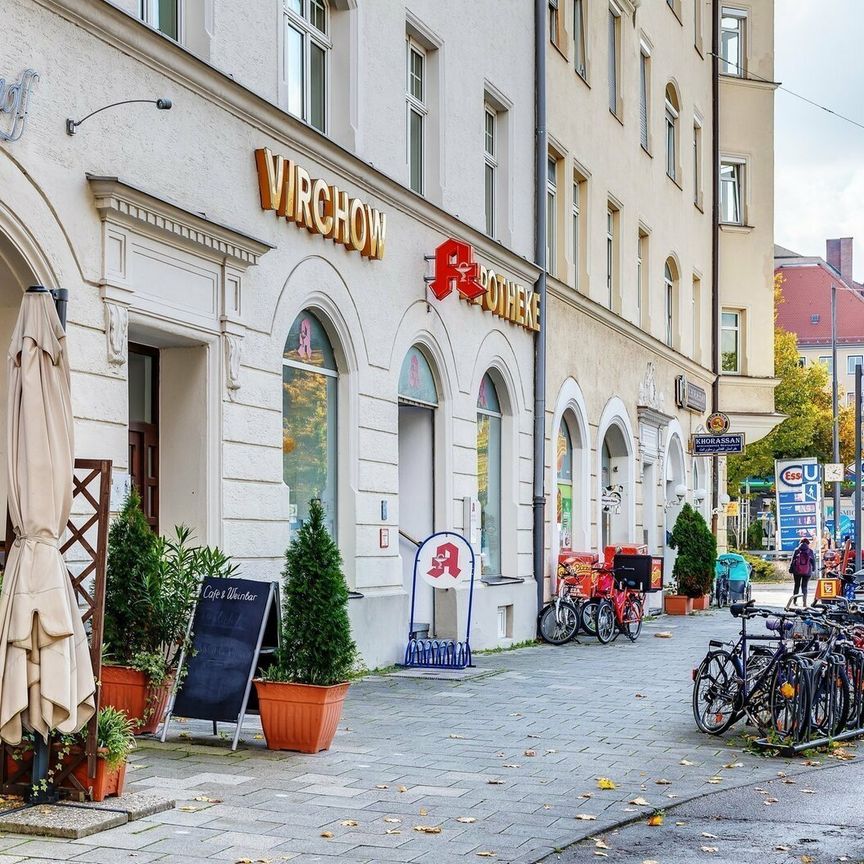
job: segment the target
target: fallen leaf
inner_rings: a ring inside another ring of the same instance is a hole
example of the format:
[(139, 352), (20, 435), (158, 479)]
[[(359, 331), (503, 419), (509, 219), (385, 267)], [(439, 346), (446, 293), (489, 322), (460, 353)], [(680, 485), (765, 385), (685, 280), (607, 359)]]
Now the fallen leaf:
[(583, 821), (592, 821), (596, 820), (596, 816), (588, 814), (583, 813), (575, 814), (575, 819)]
[(814, 760), (808, 759), (802, 763), (806, 766), (820, 766), (822, 762)]
[(532, 757), (536, 756), (536, 752), (532, 749), (528, 749), (524, 751), (523, 755), (527, 757)]
[(744, 767), (744, 763), (740, 762), (734, 762), (728, 763), (721, 766), (726, 769), (732, 769), (742, 767)]
[(427, 816), (429, 811), (425, 808), (420, 808), (419, 811), (419, 815), (422, 816)]
[(681, 759), (683, 760), (680, 760), (679, 764), (686, 766), (692, 766), (696, 763), (694, 763), (686, 759)]
[(708, 832), (702, 832), (701, 836), (708, 839), (718, 839), (718, 836)]
[(718, 851), (718, 847), (706, 846), (701, 846), (701, 851), (708, 853), (713, 853)]
[(199, 812), (202, 808), (193, 807), (188, 805), (186, 806), (182, 806), (176, 809), (182, 812)]
[(763, 800), (763, 804), (770, 806), (776, 803), (778, 803), (778, 799), (776, 798), (770, 797)]
[(605, 790), (612, 790), (617, 788), (617, 784), (609, 778), (599, 777), (597, 781), (598, 788)]
[(640, 699), (644, 699), (647, 697), (643, 694), (641, 693), (636, 693), (635, 696), (635, 698)]
[(513, 712), (515, 713), (511, 713), (507, 716), (513, 717), (520, 718), (524, 715), (523, 714), (518, 712)]
[(814, 790), (802, 788), (803, 789), (799, 790), (801, 793), (806, 794), (816, 794)]
[(404, 793), (408, 791), (407, 787), (403, 785), (404, 786), (400, 786), (398, 790), (400, 793)]
[(653, 859), (645, 859), (640, 863), (643, 864), (659, 864), (659, 862)]
[(511, 763), (506, 763), (501, 767), (512, 769), (517, 769), (521, 767), (519, 764)]
[(800, 861), (801, 859), (801, 864), (813, 864), (814, 860), (812, 856), (808, 855), (802, 855)]
[(491, 858), (496, 856), (496, 852), (487, 850), (483, 850), (475, 853), (476, 856), (481, 857), (487, 858)]
[(789, 778), (783, 779), (783, 783), (788, 785), (792, 785), (796, 784), (796, 780)]
[(461, 817), (457, 817), (456, 821), (460, 823), (467, 824), (471, 824), (477, 821), (475, 817), (467, 816), (463, 816)]
[(780, 771), (778, 771), (777, 774), (778, 777), (783, 778), (787, 776), (786, 772)]
[(548, 748), (544, 750), (544, 755), (553, 754), (557, 753), (557, 749)]
[(791, 847), (783, 845), (778, 845), (774, 847), (774, 851), (786, 852), (790, 851)]
[(334, 836), (332, 832), (326, 831), (325, 832), (321, 832), (320, 836), (323, 838), (328, 839), (332, 838)]
[(760, 787), (755, 787), (755, 790), (757, 793), (766, 794), (768, 793), (768, 790)]
[(265, 736), (261, 733), (257, 733), (252, 736), (254, 740), (264, 740)]
[(396, 817), (385, 817), (383, 821), (390, 824), (400, 824), (402, 820)]
[(650, 816), (647, 820), (648, 826), (653, 827), (657, 827), (662, 826), (664, 819), (663, 815), (659, 813), (655, 813)]
[(581, 794), (577, 797), (581, 799), (588, 799), (593, 797), (595, 793), (591, 792), (587, 792)]
[(595, 856), (602, 857), (609, 857), (607, 852), (606, 854), (606, 852), (595, 849), (593, 853)]
[(655, 781), (656, 785), (671, 785), (671, 781), (668, 780), (668, 779), (662, 778)]
[(625, 807), (624, 809), (623, 807), (623, 812), (629, 812), (627, 813), (634, 812), (638, 812), (638, 808), (632, 807)]
[(350, 820), (343, 820), (340, 824), (344, 827), (356, 827), (360, 824), (355, 820), (348, 819)]
[(654, 634), (655, 638), (663, 638), (665, 639), (672, 638), (672, 633), (668, 631), (661, 631)]
[(633, 804), (639, 806), (651, 806), (649, 802), (643, 797), (639, 796), (629, 801), (628, 803)]
[(252, 859), (246, 858), (241, 858), (243, 859), (239, 859), (234, 863), (237, 864), (253, 864)]
[(401, 834), (401, 830), (399, 829), (387, 829), (385, 832), (386, 835), (399, 835)]
[(457, 734), (450, 734), (448, 737), (451, 739), (464, 739), (465, 736)]
[(216, 799), (205, 796), (198, 796), (193, 799), (198, 802), (210, 803), (215, 804), (222, 803), (221, 799)]
[(687, 825), (688, 823), (685, 821), (676, 821), (675, 825), (679, 827), (682, 827)]
[(500, 752), (496, 754), (496, 758), (504, 758), (506, 754), (504, 752)]
[(601, 837), (594, 840), (595, 844), (595, 848), (602, 849), (608, 849), (610, 848)]
[(376, 784), (375, 788), (378, 789), (385, 790), (389, 788), (390, 787), (386, 784)]
[(487, 784), (492, 785), (503, 785), (504, 781), (500, 779), (489, 779), (488, 781), (487, 779)]
[(417, 825), (412, 828), (416, 832), (428, 834), (439, 834), (443, 832), (440, 826), (433, 826)]
[(710, 784), (718, 784), (722, 782), (722, 777), (715, 776), (710, 778), (706, 781)]

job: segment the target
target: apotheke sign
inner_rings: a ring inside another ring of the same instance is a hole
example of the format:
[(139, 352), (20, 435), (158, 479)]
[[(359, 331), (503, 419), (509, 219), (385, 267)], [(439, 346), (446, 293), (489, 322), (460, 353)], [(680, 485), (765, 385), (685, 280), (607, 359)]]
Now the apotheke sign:
[(255, 151), (262, 210), (275, 210), (278, 215), (315, 234), (320, 234), (370, 259), (384, 259), (387, 215), (321, 179), (312, 179), (306, 170), (289, 159), (273, 154), (267, 147)]

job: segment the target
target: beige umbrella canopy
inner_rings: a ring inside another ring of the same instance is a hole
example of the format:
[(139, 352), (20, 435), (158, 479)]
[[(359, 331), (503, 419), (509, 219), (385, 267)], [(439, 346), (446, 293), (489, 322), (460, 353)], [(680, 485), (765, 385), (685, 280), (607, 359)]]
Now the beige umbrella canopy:
[(87, 641), (71, 582), (58, 547), (72, 506), (74, 455), (69, 366), (65, 335), (49, 292), (25, 292), (8, 355), (8, 506), (16, 537), (8, 553), (0, 601), (0, 739), (10, 744), (19, 743), (23, 728), (32, 729), (45, 739), (52, 728), (66, 734), (78, 732), (95, 712), (95, 684)]

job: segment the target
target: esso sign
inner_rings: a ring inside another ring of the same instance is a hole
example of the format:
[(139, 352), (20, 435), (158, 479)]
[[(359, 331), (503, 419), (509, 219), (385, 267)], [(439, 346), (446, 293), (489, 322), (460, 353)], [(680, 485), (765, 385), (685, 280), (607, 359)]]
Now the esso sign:
[(803, 482), (803, 467), (800, 465), (792, 465), (784, 469), (780, 474), (780, 478), (783, 483), (788, 486), (800, 486)]

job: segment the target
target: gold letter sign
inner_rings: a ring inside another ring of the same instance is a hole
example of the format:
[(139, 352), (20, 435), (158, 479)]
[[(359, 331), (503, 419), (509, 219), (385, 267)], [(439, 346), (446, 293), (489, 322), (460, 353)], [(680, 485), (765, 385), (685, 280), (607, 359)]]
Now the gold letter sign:
[(268, 148), (255, 150), (262, 210), (275, 210), (278, 215), (315, 234), (320, 234), (370, 259), (382, 260), (384, 256), (386, 232), (386, 214), (357, 199), (349, 197), (347, 193), (320, 179), (312, 179), (306, 170), (280, 155), (274, 156)]

